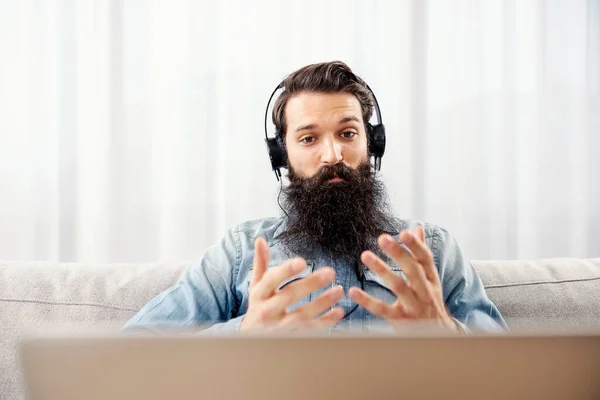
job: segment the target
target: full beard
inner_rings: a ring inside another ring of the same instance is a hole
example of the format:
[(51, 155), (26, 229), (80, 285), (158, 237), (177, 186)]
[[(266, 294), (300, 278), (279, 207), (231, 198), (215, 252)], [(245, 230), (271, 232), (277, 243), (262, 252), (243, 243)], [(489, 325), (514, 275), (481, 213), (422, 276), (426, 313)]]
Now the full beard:
[[(285, 229), (279, 238), (291, 252), (300, 255), (319, 249), (331, 252), (333, 256), (347, 256), (354, 262), (359, 276), (360, 254), (367, 249), (381, 255), (376, 243), (378, 236), (385, 232), (393, 232), (395, 223), (386, 195), (384, 184), (375, 177), (367, 160), (354, 170), (342, 163), (322, 167), (317, 174), (309, 178), (300, 177), (291, 167), (289, 171), (290, 184), (281, 190), (282, 207), (286, 215)], [(343, 180), (336, 182), (327, 182), (336, 176)]]

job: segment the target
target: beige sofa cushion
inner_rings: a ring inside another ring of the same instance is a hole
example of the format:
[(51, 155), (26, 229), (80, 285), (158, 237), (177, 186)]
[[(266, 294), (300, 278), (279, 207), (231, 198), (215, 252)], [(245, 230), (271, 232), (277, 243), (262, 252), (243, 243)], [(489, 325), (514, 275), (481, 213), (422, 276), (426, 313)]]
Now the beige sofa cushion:
[(189, 262), (142, 264), (123, 264), (101, 265), (36, 263), (16, 263), (0, 262), (0, 399), (23, 400), (23, 385), (19, 369), (17, 352), (19, 337), (30, 332), (86, 328), (118, 329), (146, 303), (159, 292), (167, 288), (179, 279)]

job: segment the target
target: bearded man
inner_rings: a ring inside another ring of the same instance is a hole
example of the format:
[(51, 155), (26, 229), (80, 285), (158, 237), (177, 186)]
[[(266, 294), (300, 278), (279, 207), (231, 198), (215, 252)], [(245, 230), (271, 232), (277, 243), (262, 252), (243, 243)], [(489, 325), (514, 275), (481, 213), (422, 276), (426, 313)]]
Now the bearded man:
[(331, 332), (374, 331), (382, 327), (402, 327), (413, 322), (424, 322), (451, 332), (466, 333), (476, 330), (504, 330), (506, 325), (499, 311), (487, 296), (480, 279), (451, 234), (437, 225), (395, 217), (389, 206), (384, 186), (377, 176), (385, 141), (383, 124), (370, 125), (376, 101), (368, 85), (344, 63), (337, 61), (305, 66), (287, 76), (277, 89), (283, 90), (274, 105), (272, 118), (276, 129), (275, 139), (266, 139), (273, 167), (279, 179), (281, 168), (288, 168), (289, 184), (281, 189), (282, 216), (244, 222), (230, 229), (220, 241), (206, 250), (197, 264), (191, 266), (179, 282), (153, 299), (127, 323), (126, 329), (199, 325), (207, 333), (272, 332), (286, 332), (302, 329), (317, 329)]

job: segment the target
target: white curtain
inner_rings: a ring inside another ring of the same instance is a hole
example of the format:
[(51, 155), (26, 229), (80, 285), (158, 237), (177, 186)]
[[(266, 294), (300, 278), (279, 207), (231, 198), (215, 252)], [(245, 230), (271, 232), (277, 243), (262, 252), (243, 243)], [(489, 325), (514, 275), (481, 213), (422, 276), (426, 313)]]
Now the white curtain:
[(454, 234), (470, 259), (485, 259), (600, 256), (600, 0), (280, 1), (0, 0), (0, 259), (105, 262), (195, 259), (231, 226), (245, 220), (280, 214), (275, 200), (279, 186), (271, 171), (263, 139), (263, 115), (268, 96), (284, 75), (308, 63), (339, 59), (348, 63), (376, 91), (389, 137), (381, 172), (398, 216), (423, 219), (444, 226)]

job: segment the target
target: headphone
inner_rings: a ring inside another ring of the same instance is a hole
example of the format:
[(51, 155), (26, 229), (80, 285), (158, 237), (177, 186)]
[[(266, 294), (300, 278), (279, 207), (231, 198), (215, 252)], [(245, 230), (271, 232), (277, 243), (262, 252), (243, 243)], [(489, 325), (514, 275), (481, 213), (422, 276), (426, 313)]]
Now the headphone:
[[(373, 125), (367, 122), (368, 147), (369, 155), (374, 157), (374, 167), (375, 171), (379, 171), (381, 167), (381, 159), (384, 154), (386, 142), (385, 128), (382, 121), (381, 113), (377, 99), (374, 93), (369, 86), (365, 82), (365, 85), (373, 97), (375, 111), (377, 118), (377, 124)], [(264, 126), (265, 132), (265, 139), (272, 168), (278, 181), (281, 176), (280, 168), (287, 168), (287, 155), (282, 142), (284, 137), (283, 133), (276, 130), (275, 137), (269, 138), (267, 132), (267, 120), (269, 107), (276, 92), (284, 87), (284, 82), (281, 82), (273, 91), (269, 99), (265, 112)]]

